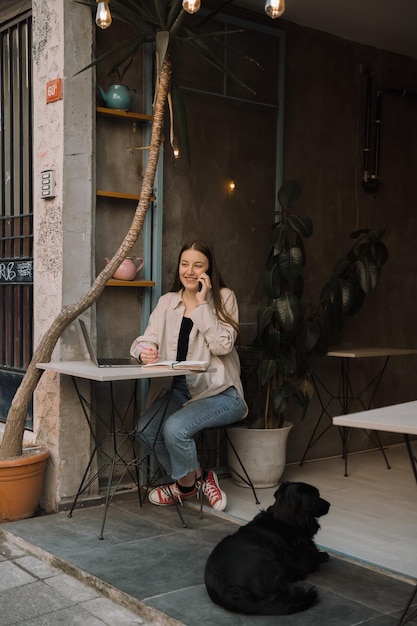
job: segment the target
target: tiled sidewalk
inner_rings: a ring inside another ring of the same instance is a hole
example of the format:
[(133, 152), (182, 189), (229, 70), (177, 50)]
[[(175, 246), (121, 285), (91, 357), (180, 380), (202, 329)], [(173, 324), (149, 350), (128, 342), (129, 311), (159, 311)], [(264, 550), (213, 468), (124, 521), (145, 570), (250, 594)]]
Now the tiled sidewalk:
[[(206, 558), (216, 543), (225, 535), (235, 530), (235, 523), (205, 509), (203, 520), (199, 519), (197, 507), (185, 504), (183, 512), (188, 528), (182, 528), (174, 509), (146, 505), (140, 510), (136, 497), (111, 503), (103, 541), (97, 539), (103, 512), (102, 506), (76, 510), (70, 519), (65, 512), (1, 525), (11, 541), (24, 541), (42, 556), (32, 571), (30, 557), (24, 556), (0, 561), (0, 579), (1, 583), (0, 610), (2, 626), (29, 624), (33, 626), (84, 624), (74, 619), (77, 612), (89, 616), (88, 625), (107, 624), (114, 626), (140, 623), (138, 615), (152, 623), (164, 625), (183, 624), (187, 626), (267, 626), (278, 623), (283, 626), (350, 626), (361, 624), (372, 626), (396, 626), (413, 589), (411, 582), (333, 555), (308, 581), (318, 586), (320, 602), (306, 612), (280, 617), (263, 617), (232, 614), (214, 605), (208, 598), (203, 582), (203, 572)], [(112, 618), (100, 591), (95, 579), (102, 582), (104, 590), (119, 590), (121, 599), (131, 598), (139, 612), (133, 617)], [(12, 592), (6, 591), (5, 586), (11, 575), (2, 574), (1, 566), (6, 570), (18, 568), (18, 574), (28, 581), (12, 587)], [(68, 572), (78, 573), (78, 580), (69, 579)], [(80, 579), (88, 585), (79, 589)], [(42, 569), (43, 558), (49, 565)], [(16, 615), (14, 605), (22, 612)], [(416, 618), (410, 624), (417, 625)]]
[[(24, 543), (16, 538), (2, 536), (0, 540), (0, 622), (2, 626), (22, 626), (27, 623), (33, 626), (48, 626), (77, 624), (79, 626), (146, 626), (154, 623), (145, 620), (137, 610), (133, 611), (128, 609), (129, 604), (135, 609), (133, 599), (123, 600), (120, 593), (116, 593), (117, 601), (111, 599), (102, 585), (87, 584), (80, 573), (64, 564), (57, 566), (51, 564), (49, 555), (31, 546), (24, 547)], [(73, 574), (65, 572), (72, 569)]]

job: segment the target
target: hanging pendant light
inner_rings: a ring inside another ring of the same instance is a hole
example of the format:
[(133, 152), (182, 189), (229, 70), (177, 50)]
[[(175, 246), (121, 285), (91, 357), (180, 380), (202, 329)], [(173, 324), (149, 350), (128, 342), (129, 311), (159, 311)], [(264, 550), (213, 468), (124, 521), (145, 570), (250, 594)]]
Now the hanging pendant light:
[(108, 28), (112, 22), (112, 19), (109, 7), (109, 1), (103, 1), (97, 0), (97, 9), (95, 21), (98, 27), (104, 30)]
[(194, 13), (198, 12), (201, 7), (201, 1), (199, 0), (183, 0), (182, 5), (184, 10), (190, 14), (194, 14)]
[(285, 0), (266, 0), (265, 11), (270, 18), (275, 19), (281, 16), (285, 11)]

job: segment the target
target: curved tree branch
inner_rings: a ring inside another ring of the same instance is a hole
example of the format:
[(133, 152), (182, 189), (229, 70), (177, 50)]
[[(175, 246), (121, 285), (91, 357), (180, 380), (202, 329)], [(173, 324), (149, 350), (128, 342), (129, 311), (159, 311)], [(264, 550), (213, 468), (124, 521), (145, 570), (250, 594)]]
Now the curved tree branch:
[(16, 457), (22, 455), (22, 446), (27, 412), (30, 401), (43, 372), (35, 364), (42, 362), (49, 362), (56, 344), (63, 333), (73, 320), (95, 303), (102, 292), (108, 279), (112, 277), (116, 269), (129, 253), (141, 233), (153, 190), (156, 171), (163, 135), (163, 126), (166, 103), (171, 81), (171, 62), (169, 57), (165, 56), (157, 85), (148, 161), (145, 169), (139, 201), (130, 228), (119, 248), (111, 260), (96, 278), (89, 292), (74, 303), (63, 307), (47, 331), (39, 342), (26, 372), (11, 404), (7, 417), (6, 425), (0, 450), (0, 460)]

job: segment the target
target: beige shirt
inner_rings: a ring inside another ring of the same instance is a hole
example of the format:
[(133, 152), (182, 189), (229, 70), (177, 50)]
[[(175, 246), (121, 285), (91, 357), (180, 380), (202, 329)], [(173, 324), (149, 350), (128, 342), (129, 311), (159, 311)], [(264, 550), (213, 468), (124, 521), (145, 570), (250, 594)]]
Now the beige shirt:
[[(209, 362), (209, 371), (197, 374), (187, 375), (186, 380), (192, 401), (219, 394), (233, 385), (244, 400), (243, 390), (240, 375), (240, 367), (239, 358), (235, 348), (237, 333), (231, 325), (219, 319), (213, 306), (211, 292), (207, 297), (207, 303), (197, 307), (188, 314), (194, 323), (190, 333), (187, 360), (201, 360)], [(151, 314), (144, 334), (136, 338), (131, 347), (130, 354), (138, 359), (144, 345), (157, 347), (162, 360), (176, 360), (179, 333), (185, 308), (182, 298), (182, 289), (178, 293), (170, 292), (162, 296)], [(221, 295), (225, 309), (233, 320), (238, 321), (238, 307), (236, 297), (233, 291), (227, 288), (221, 288)], [(170, 388), (171, 378), (154, 379), (151, 382), (147, 402), (147, 406)], [(248, 414), (246, 405), (242, 418)]]

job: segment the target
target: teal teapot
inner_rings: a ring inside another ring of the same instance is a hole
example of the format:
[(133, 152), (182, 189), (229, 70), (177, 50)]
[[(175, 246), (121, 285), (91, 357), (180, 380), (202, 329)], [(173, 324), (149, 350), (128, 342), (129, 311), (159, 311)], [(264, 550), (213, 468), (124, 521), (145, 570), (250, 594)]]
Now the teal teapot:
[(101, 97), (108, 108), (129, 111), (132, 105), (134, 99), (137, 95), (136, 89), (120, 84), (109, 85), (107, 93), (99, 85), (98, 88)]

